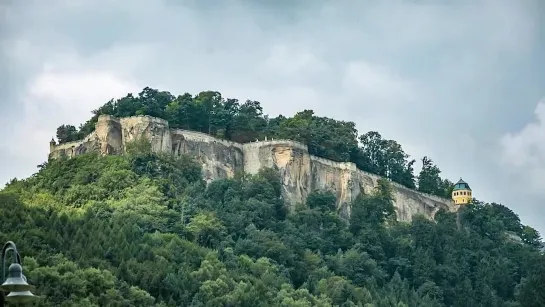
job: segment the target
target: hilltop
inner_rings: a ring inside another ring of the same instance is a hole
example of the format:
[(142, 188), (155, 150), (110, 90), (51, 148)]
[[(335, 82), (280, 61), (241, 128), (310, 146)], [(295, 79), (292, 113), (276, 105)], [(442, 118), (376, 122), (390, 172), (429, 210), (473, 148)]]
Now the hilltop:
[[(383, 177), (361, 170), (352, 162), (338, 162), (311, 155), (307, 145), (291, 140), (266, 139), (243, 144), (216, 138), (204, 133), (179, 129), (171, 129), (167, 120), (144, 115), (119, 118), (102, 114), (98, 118), (94, 131), (82, 140), (59, 144), (51, 143), (49, 157), (55, 159), (66, 157), (71, 157), (90, 152), (97, 152), (101, 154), (126, 154), (127, 143), (137, 140), (148, 140), (152, 152), (168, 154), (173, 156), (188, 155), (201, 164), (203, 177), (208, 183), (215, 180), (233, 178), (238, 174), (257, 174), (261, 168), (272, 168), (280, 175), (282, 197), (288, 207), (293, 210), (297, 204), (304, 203), (311, 192), (316, 190), (332, 192), (336, 198), (336, 207), (342, 216), (349, 217), (352, 203), (361, 194), (371, 194)], [(392, 188), (392, 193), (397, 220), (410, 221), (415, 214), (420, 214), (432, 219), (439, 210), (455, 211), (458, 207), (451, 200), (410, 189), (400, 184), (387, 179)]]
[(250, 100), (243, 102), (233, 99), (222, 97), (221, 93), (213, 91), (202, 92), (195, 96), (187, 93), (176, 97), (170, 93), (146, 87), (136, 96), (129, 94), (121, 99), (111, 100), (93, 112), (92, 118), (78, 128), (70, 125), (62, 125), (57, 130), (57, 142), (61, 144), (83, 139), (93, 131), (100, 115), (109, 115), (119, 118), (141, 115), (147, 115), (167, 120), (171, 128), (189, 130), (206, 133), (211, 136), (239, 143), (245, 143), (267, 139), (280, 139), (296, 141), (308, 146), (308, 150), (311, 155), (339, 162), (352, 162), (361, 170), (383, 177), (412, 189), (450, 199), (450, 195), (453, 185), (451, 181), (440, 177), (440, 170), (429, 157), (421, 157), (422, 169), (418, 175), (414, 174), (415, 159), (411, 159), (403, 150), (401, 145), (396, 141), (383, 139), (379, 132), (372, 131), (359, 135), (354, 123), (316, 116), (312, 110), (304, 110), (289, 118), (281, 115), (275, 118), (269, 118), (264, 112), (259, 102)]
[[(313, 155), (372, 168), (389, 180), (377, 180), (376, 188), (352, 199), (350, 218), (342, 218), (336, 209), (337, 196), (327, 191), (311, 191), (304, 203), (289, 211), (283, 195), (281, 177), (274, 168), (262, 168), (254, 174), (242, 174), (206, 182), (202, 176), (202, 164), (192, 156), (166, 154), (152, 150), (152, 143), (145, 139), (127, 141), (122, 155), (104, 155), (91, 151), (66, 159), (61, 157), (44, 162), (37, 173), (24, 180), (12, 180), (0, 193), (0, 239), (16, 241), (22, 255), (26, 275), (44, 299), (38, 306), (180, 306), (203, 307), (230, 306), (253, 307), (278, 306), (406, 307), (475, 306), (536, 307), (545, 305), (545, 257), (539, 250), (541, 243), (539, 235), (534, 229), (521, 223), (519, 217), (506, 206), (474, 200), (461, 213), (461, 231), (456, 226), (456, 213), (440, 209), (433, 222), (416, 214), (411, 223), (396, 220), (392, 181), (410, 187), (411, 162), (406, 155), (395, 164), (392, 159), (403, 152), (396, 142), (382, 140), (377, 132), (365, 134), (359, 146), (353, 124), (315, 116), (309, 110), (289, 118), (267, 119), (256, 102), (238, 103), (212, 92), (176, 97), (147, 88), (136, 97), (128, 96), (108, 103), (94, 112), (93, 118), (77, 129), (66, 125), (59, 128), (58, 139), (61, 143), (72, 142), (90, 135), (102, 114), (123, 118), (138, 115), (166, 118), (173, 127), (198, 131), (234, 142), (245, 143), (264, 138), (293, 139), (306, 132), (307, 139), (299, 139)], [(445, 197), (449, 181), (439, 178), (439, 169), (431, 163), (429, 168), (411, 179), (418, 191), (426, 187)], [(220, 126), (220, 118), (229, 118), (228, 125)], [(349, 145), (349, 134), (357, 146)], [(515, 242), (509, 234), (521, 239)], [(201, 110), (215, 110), (212, 114)]]

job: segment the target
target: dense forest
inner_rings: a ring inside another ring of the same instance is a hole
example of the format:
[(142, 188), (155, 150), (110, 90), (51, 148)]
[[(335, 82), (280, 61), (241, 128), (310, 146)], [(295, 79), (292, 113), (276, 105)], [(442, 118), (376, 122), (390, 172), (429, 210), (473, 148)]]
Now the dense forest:
[(57, 139), (60, 144), (81, 139), (93, 131), (99, 115), (105, 114), (117, 117), (125, 117), (137, 115), (147, 115), (167, 119), (171, 127), (204, 132), (216, 137), (242, 143), (270, 138), (295, 140), (307, 145), (311, 154), (339, 162), (354, 162), (359, 169), (382, 176), (412, 189), (439, 196), (449, 198), (453, 185), (451, 181), (440, 177), (440, 170), (429, 157), (422, 157), (422, 171), (415, 177), (413, 165), (416, 161), (406, 154), (399, 143), (393, 140), (383, 139), (379, 132), (371, 131), (359, 136), (354, 123), (316, 116), (312, 110), (304, 110), (289, 118), (282, 116), (271, 118), (264, 114), (260, 102), (248, 100), (242, 103), (235, 99), (223, 98), (219, 92), (206, 91), (194, 96), (188, 93), (175, 97), (171, 93), (146, 87), (136, 96), (130, 94), (120, 99), (109, 101), (93, 112), (93, 117), (78, 128), (71, 125), (62, 125), (57, 130)]
[[(60, 307), (123, 306), (258, 307), (262, 306), (307, 307), (315, 306), (370, 307), (502, 306), (509, 307), (545, 307), (545, 257), (539, 250), (541, 243), (539, 234), (530, 227), (522, 225), (517, 215), (505, 206), (474, 201), (461, 213), (462, 229), (457, 229), (455, 213), (439, 212), (434, 222), (416, 215), (412, 223), (396, 222), (389, 180), (382, 179), (373, 194), (359, 196), (352, 204), (352, 213), (348, 221), (339, 217), (335, 209), (335, 195), (326, 191), (314, 191), (304, 204), (288, 210), (281, 199), (281, 181), (273, 169), (263, 169), (256, 175), (241, 174), (235, 178), (218, 180), (207, 185), (202, 179), (200, 166), (188, 156), (176, 157), (151, 153), (149, 141), (141, 140), (128, 145), (126, 154), (119, 156), (101, 156), (89, 153), (70, 159), (51, 160), (39, 166), (39, 171), (28, 179), (11, 181), (0, 193), (1, 241), (12, 240), (16, 242), (23, 257), (23, 266), (29, 282), (37, 287), (36, 293), (42, 297), (35, 305)], [(507, 233), (518, 235), (521, 241), (511, 240)]]

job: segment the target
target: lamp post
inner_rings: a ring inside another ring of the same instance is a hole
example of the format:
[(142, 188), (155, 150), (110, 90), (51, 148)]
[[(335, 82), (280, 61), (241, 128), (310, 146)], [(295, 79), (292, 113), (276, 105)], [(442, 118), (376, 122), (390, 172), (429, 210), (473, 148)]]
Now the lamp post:
[[(2, 284), (0, 287), (0, 307), (5, 307), (5, 302), (22, 303), (32, 301), (38, 297), (29, 292), (35, 288), (28, 284), (26, 278), (22, 272), (21, 258), (17, 250), (16, 246), (12, 241), (8, 241), (4, 246), (2, 250), (1, 261), (2, 266), (1, 273), (2, 273), (0, 281)], [(6, 278), (5, 270), (7, 253), (11, 251), (13, 254), (13, 263), (9, 266), (8, 273), (8, 277)], [(10, 292), (6, 297), (4, 292)]]

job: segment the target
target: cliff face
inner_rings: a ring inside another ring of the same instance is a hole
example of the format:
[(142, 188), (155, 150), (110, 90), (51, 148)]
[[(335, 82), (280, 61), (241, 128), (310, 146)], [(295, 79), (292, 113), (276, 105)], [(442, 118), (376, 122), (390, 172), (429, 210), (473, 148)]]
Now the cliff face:
[[(118, 119), (110, 116), (100, 116), (94, 132), (81, 141), (57, 145), (51, 144), (50, 158), (54, 159), (63, 156), (71, 157), (93, 150), (102, 154), (118, 154), (124, 152), (126, 143), (144, 136), (151, 141), (152, 150), (156, 152), (164, 152), (176, 155), (187, 154), (192, 156), (202, 163), (204, 179), (208, 182), (221, 178), (232, 178), (236, 172), (243, 171), (254, 175), (262, 167), (270, 167), (279, 171), (283, 186), (283, 197), (291, 204), (303, 202), (311, 191), (318, 189), (328, 189), (337, 194), (338, 207), (345, 216), (350, 214), (350, 203), (360, 192), (371, 193), (380, 177), (357, 169), (354, 163), (336, 162), (310, 155), (306, 146), (300, 143), (286, 140), (272, 140), (243, 144), (217, 139), (206, 134), (191, 131), (170, 129), (167, 120), (145, 116), (130, 117)], [(396, 211), (399, 220), (410, 221), (413, 215), (419, 213), (432, 219), (439, 208), (455, 211), (455, 206), (450, 200), (412, 190), (392, 182)]]

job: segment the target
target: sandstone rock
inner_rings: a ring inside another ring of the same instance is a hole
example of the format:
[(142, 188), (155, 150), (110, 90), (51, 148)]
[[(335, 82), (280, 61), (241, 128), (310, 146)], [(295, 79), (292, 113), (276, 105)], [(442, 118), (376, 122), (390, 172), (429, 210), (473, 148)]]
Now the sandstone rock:
[[(232, 178), (239, 170), (253, 175), (262, 167), (270, 167), (279, 171), (282, 182), (284, 199), (290, 204), (302, 203), (311, 191), (318, 189), (328, 189), (336, 193), (339, 211), (346, 216), (350, 215), (350, 203), (361, 193), (371, 193), (380, 177), (357, 169), (355, 163), (345, 162), (337, 162), (310, 155), (306, 146), (297, 142), (286, 140), (268, 140), (242, 144), (218, 139), (204, 133), (170, 128), (167, 120), (146, 116), (137, 116), (118, 119), (107, 115), (99, 116), (95, 131), (81, 141), (51, 146), (50, 158), (54, 159), (63, 156), (72, 157), (86, 152), (93, 151), (103, 154), (119, 154), (124, 152), (127, 142), (143, 137), (149, 138), (154, 152), (165, 152), (175, 155), (188, 154), (202, 163), (203, 177), (207, 182), (221, 178)], [(398, 218), (402, 221), (411, 221), (413, 214), (421, 214), (431, 219), (440, 208), (456, 211), (452, 200), (414, 191), (392, 181), (394, 201)]]

